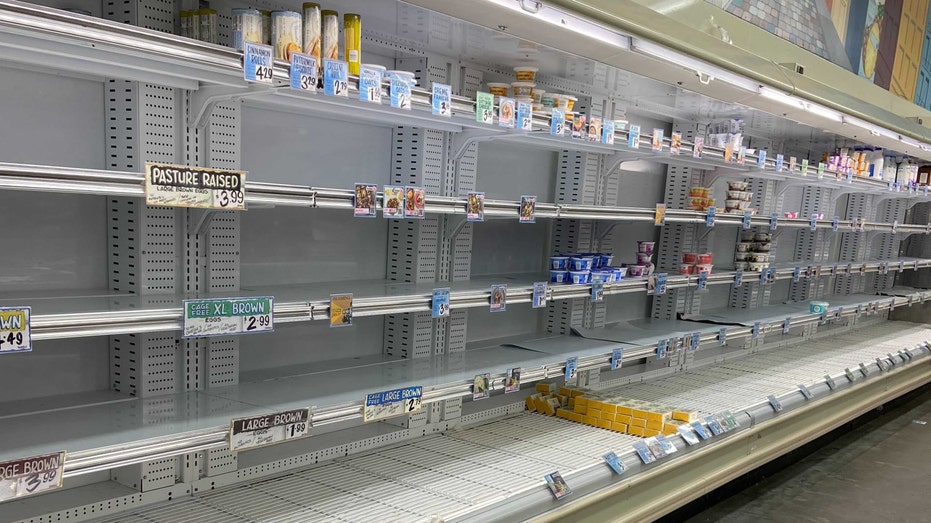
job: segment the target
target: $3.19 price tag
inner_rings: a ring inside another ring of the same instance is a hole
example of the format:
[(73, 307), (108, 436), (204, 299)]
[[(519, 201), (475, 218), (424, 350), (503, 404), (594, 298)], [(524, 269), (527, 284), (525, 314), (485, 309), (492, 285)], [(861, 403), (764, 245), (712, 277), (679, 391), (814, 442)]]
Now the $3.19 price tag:
[(290, 85), (292, 89), (314, 92), (317, 90), (318, 76), (318, 66), (317, 59), (313, 56), (297, 53), (292, 53), (291, 57), (290, 80)]
[(65, 457), (65, 451), (13, 460), (0, 463), (0, 502), (40, 493), (48, 490), (57, 488), (62, 485), (62, 476)]
[(235, 419), (231, 421), (229, 447), (230, 451), (238, 451), (287, 441), (308, 435), (310, 431), (310, 410), (306, 408), (247, 418)]
[(244, 56), (243, 60), (244, 78), (246, 81), (271, 84), (273, 80), (273, 51), (271, 46), (251, 43), (244, 43)]
[(220, 336), (249, 333), (269, 332), (274, 330), (274, 297), (267, 296), (251, 298), (232, 298), (193, 300), (184, 300), (183, 338)]
[(366, 396), (363, 414), (364, 422), (371, 422), (420, 411), (422, 407), (422, 386), (416, 386), (370, 394)]
[(448, 317), (450, 313), (450, 288), (442, 288), (440, 289), (434, 289), (432, 300), (432, 318)]
[(0, 308), (0, 354), (14, 352), (24, 352), (32, 350), (31, 343), (31, 330), (30, 326), (31, 316), (31, 307), (16, 307), (14, 308)]

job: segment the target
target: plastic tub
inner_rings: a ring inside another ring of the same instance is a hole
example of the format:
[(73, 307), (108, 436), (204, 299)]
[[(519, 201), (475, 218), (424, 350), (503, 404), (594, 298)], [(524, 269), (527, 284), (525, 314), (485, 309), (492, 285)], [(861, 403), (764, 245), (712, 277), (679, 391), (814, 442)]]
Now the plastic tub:
[(652, 256), (654, 253), (655, 246), (655, 242), (649, 241), (638, 241), (638, 252), (641, 253), (648, 254)]
[(567, 104), (567, 111), (572, 111), (574, 107), (575, 102), (577, 101), (577, 97), (569, 95), (565, 97), (568, 99)]
[(742, 253), (750, 252), (751, 248), (754, 244), (750, 242), (739, 242), (736, 247), (736, 251)]
[(736, 191), (743, 191), (747, 190), (749, 186), (749, 182), (739, 181), (729, 181), (728, 186), (729, 190)]
[(609, 283), (613, 281), (613, 271), (591, 271), (591, 283)]
[(690, 187), (690, 197), (707, 198), (710, 196), (710, 189), (703, 187)]
[(647, 265), (651, 263), (652, 258), (652, 254), (640, 253), (636, 253), (637, 261), (637, 265)]
[(753, 253), (748, 253), (747, 260), (751, 262), (759, 262), (761, 263), (768, 262), (770, 258), (770, 253), (763, 253), (755, 252)]
[(500, 96), (507, 97), (511, 85), (507, 83), (492, 82), (487, 84), (490, 93), (496, 96)]
[(533, 104), (542, 106), (542, 98), (545, 93), (545, 91), (541, 89), (534, 88), (532, 97), (530, 98)]
[(587, 283), (590, 274), (589, 271), (569, 271), (569, 282), (573, 284), (583, 284)]
[(550, 266), (551, 270), (565, 271), (568, 270), (569, 262), (569, 257), (565, 256), (554, 256), (550, 258)]
[(829, 302), (819, 301), (810, 301), (809, 307), (810, 313), (815, 314), (824, 314), (827, 310), (829, 306)]
[(734, 257), (735, 261), (748, 261), (750, 256), (750, 253), (746, 252), (736, 252)]
[(688, 253), (683, 253), (682, 258), (682, 264), (693, 264), (697, 263), (698, 256), (697, 253), (690, 253), (686, 252)]
[(556, 108), (556, 95), (553, 93), (544, 93), (541, 97), (541, 103), (544, 108)]
[(726, 208), (731, 209), (735, 209), (737, 208), (740, 201), (736, 200), (729, 199), (725, 201)]
[(518, 66), (513, 68), (515, 72), (515, 76), (518, 81), (523, 82), (535, 82), (535, 76), (538, 71), (538, 67), (526, 66)]
[(680, 265), (679, 274), (684, 275), (691, 275), (695, 273), (695, 266), (689, 263), (685, 263)]
[(600, 255), (601, 261), (600, 266), (610, 268), (613, 261), (614, 255), (609, 253), (603, 253)]
[(712, 264), (713, 257), (713, 253), (704, 253), (698, 255), (698, 259), (697, 263), (700, 264)]
[(755, 272), (760, 272), (765, 269), (769, 268), (769, 263), (763, 262), (748, 262), (748, 270)]
[(615, 281), (619, 281), (623, 280), (626, 276), (628, 271), (628, 267), (612, 267), (615, 274)]
[(412, 72), (400, 70), (389, 70), (385, 72), (385, 78), (389, 79), (397, 77), (402, 80), (406, 80), (412, 87), (416, 85), (416, 79), (414, 73)]
[(750, 201), (742, 200), (738, 200), (737, 204), (737, 208), (740, 210), (748, 210), (750, 206), (751, 202)]
[(569, 272), (564, 270), (550, 270), (550, 281), (553, 283), (565, 283), (569, 281)]
[(627, 274), (632, 277), (640, 277), (645, 275), (648, 270), (648, 266), (642, 265), (632, 265), (626, 268), (628, 270)]
[(753, 244), (753, 250), (756, 252), (770, 252), (771, 248), (770, 242), (758, 242)]
[(531, 82), (514, 82), (511, 84), (513, 93), (515, 97), (532, 97), (535, 84)]
[(592, 257), (570, 257), (569, 263), (569, 267), (571, 271), (589, 271), (592, 269), (593, 259)]
[(772, 234), (770, 233), (755, 233), (754, 236), (754, 241), (761, 242), (770, 242), (772, 239)]
[(557, 108), (564, 112), (568, 112), (569, 102), (569, 95), (559, 94), (554, 95), (554, 100)]
[(697, 274), (711, 274), (713, 265), (711, 264), (698, 264), (697, 266), (696, 264)]

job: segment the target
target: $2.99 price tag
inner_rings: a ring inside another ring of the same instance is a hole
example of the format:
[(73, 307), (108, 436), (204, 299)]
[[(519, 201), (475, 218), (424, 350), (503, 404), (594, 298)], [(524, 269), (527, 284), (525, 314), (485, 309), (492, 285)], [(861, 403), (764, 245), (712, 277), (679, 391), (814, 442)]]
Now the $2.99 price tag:
[(422, 386), (416, 386), (370, 394), (366, 396), (363, 414), (364, 423), (417, 412), (422, 409)]
[(14, 352), (24, 352), (32, 350), (31, 343), (31, 330), (30, 326), (31, 316), (31, 307), (15, 307), (13, 308), (0, 308), (0, 354)]
[(65, 451), (55, 453), (13, 460), (0, 463), (0, 502), (39, 493), (62, 486), (62, 475), (65, 458)]
[(243, 61), (244, 73), (244, 78), (246, 81), (269, 84), (273, 83), (273, 51), (271, 46), (251, 43), (244, 43), (244, 57)]
[(269, 332), (274, 330), (274, 297), (210, 299), (198, 300), (184, 300), (183, 338), (220, 336), (249, 333)]

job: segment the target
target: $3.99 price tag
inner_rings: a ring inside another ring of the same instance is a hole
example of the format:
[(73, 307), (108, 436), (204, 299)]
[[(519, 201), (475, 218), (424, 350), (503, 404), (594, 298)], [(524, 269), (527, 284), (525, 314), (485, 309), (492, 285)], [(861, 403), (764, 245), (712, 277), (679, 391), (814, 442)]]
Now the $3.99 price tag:
[(231, 210), (245, 210), (245, 172), (165, 164), (145, 163), (145, 185), (146, 205)]
[(432, 318), (448, 317), (450, 313), (450, 288), (442, 288), (440, 289), (434, 289), (432, 301)]
[(31, 307), (16, 307), (14, 308), (0, 308), (0, 354), (12, 352), (24, 352), (32, 350), (31, 343), (31, 330), (30, 326), (31, 316)]
[(54, 453), (13, 460), (0, 463), (0, 502), (35, 494), (60, 487), (62, 483), (65, 452)]
[(249, 333), (269, 332), (274, 330), (274, 297), (208, 299), (202, 300), (184, 300), (183, 338), (220, 336)]
[(273, 52), (271, 46), (251, 43), (244, 43), (244, 55), (243, 59), (244, 77), (246, 81), (269, 84), (272, 84), (273, 78)]

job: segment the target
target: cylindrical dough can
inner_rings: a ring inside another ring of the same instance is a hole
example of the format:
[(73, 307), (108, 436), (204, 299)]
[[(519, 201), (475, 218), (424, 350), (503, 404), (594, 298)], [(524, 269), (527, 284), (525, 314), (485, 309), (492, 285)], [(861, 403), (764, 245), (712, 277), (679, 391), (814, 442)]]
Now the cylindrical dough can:
[(322, 59), (326, 59), (339, 60), (339, 20), (337, 11), (325, 10), (322, 13)]
[(245, 43), (263, 44), (265, 40), (263, 32), (263, 24), (262, 15), (260, 11), (252, 9), (233, 9), (231, 13), (232, 15), (232, 33), (233, 47), (238, 50), (242, 51)]
[(272, 46), (274, 47), (276, 59), (290, 60), (291, 52), (302, 52), (302, 21), (301, 14), (293, 11), (273, 11), (271, 16), (272, 22)]

